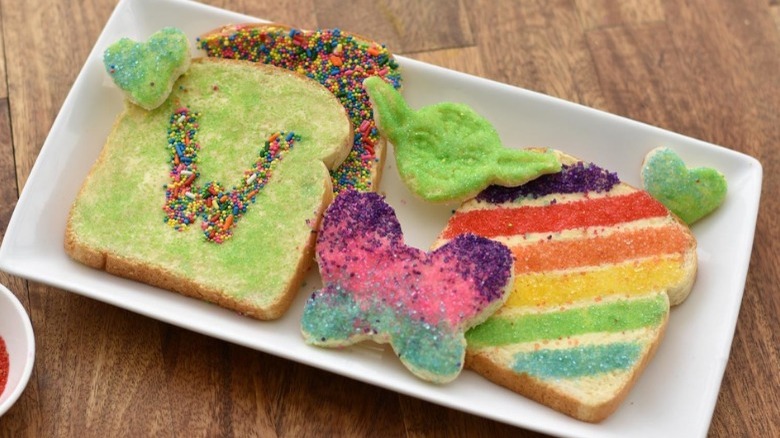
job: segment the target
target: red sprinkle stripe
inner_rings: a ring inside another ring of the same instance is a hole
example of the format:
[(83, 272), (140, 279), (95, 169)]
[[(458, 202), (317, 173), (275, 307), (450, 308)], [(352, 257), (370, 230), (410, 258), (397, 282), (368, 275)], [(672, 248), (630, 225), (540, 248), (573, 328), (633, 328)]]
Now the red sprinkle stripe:
[(591, 198), (580, 201), (553, 204), (545, 206), (526, 206), (515, 208), (492, 208), (469, 211), (455, 215), (450, 221), (443, 237), (449, 239), (466, 232), (470, 232), (486, 237), (509, 236), (527, 233), (556, 232), (568, 229), (596, 226), (611, 226), (616, 224), (654, 217), (668, 216), (668, 211), (662, 204), (651, 197), (647, 192), (638, 191), (627, 195)]

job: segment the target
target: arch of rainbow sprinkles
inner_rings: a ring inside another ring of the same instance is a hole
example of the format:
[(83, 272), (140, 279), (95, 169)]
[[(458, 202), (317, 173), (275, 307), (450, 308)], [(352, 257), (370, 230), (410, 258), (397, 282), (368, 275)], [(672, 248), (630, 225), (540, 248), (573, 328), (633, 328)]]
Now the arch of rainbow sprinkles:
[(363, 79), (373, 76), (381, 77), (397, 89), (401, 87), (401, 76), (397, 62), (384, 45), (367, 41), (355, 35), (336, 29), (323, 29), (308, 31), (276, 25), (246, 24), (227, 26), (198, 38), (198, 47), (204, 50), (208, 56), (265, 63), (300, 73), (319, 82), (335, 95), (344, 107), (353, 126), (354, 136), (352, 149), (342, 164), (331, 172), (335, 194), (347, 190), (370, 191), (375, 190), (381, 168), (382, 155), (379, 135), (367, 95), (362, 86)]

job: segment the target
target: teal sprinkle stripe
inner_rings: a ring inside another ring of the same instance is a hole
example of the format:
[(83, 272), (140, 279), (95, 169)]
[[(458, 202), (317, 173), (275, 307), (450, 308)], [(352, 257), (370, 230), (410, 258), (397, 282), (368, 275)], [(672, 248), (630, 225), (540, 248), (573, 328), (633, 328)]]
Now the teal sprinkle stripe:
[(516, 354), (511, 368), (516, 372), (524, 373), (544, 379), (574, 378), (630, 369), (638, 360), (642, 351), (642, 346), (635, 342), (619, 343), (583, 346), (570, 349), (552, 350), (548, 349)]

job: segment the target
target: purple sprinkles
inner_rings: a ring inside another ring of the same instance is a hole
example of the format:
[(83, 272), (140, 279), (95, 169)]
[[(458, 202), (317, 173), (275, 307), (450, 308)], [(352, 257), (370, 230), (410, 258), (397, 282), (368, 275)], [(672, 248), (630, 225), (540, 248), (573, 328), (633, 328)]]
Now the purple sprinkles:
[(473, 280), (481, 296), (489, 302), (499, 299), (503, 293), (503, 288), (512, 272), (514, 260), (511, 252), (508, 247), (498, 242), (469, 233), (459, 235), (445, 246), (441, 247), (436, 251), (446, 251), (452, 253), (457, 264), (454, 270), (465, 280)]
[(557, 173), (544, 175), (523, 185), (515, 187), (490, 186), (479, 194), (476, 200), (496, 204), (514, 201), (521, 198), (531, 197), (535, 199), (546, 195), (594, 192), (607, 192), (614, 186), (621, 183), (616, 173), (605, 170), (592, 163), (578, 162), (572, 165), (563, 165), (561, 171)]

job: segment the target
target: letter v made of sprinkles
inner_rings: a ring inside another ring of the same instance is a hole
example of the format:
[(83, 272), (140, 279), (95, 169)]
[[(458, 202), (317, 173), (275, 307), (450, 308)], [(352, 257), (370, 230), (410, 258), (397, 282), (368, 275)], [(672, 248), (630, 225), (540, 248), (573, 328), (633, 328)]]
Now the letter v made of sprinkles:
[(198, 153), (201, 147), (197, 140), (200, 114), (183, 107), (174, 111), (170, 118), (167, 147), (171, 156), (170, 182), (164, 186), (166, 199), (163, 209), (165, 213), (164, 222), (179, 231), (184, 231), (200, 217), (202, 230), (207, 241), (221, 243), (232, 237), (234, 226), (246, 212), (249, 204), (254, 202), (257, 195), (267, 183), (278, 163), (300, 137), (293, 133), (275, 132), (265, 142), (252, 168), (244, 171), (242, 180), (230, 191), (218, 182), (211, 181), (203, 185), (194, 185), (200, 175), (198, 168)]

